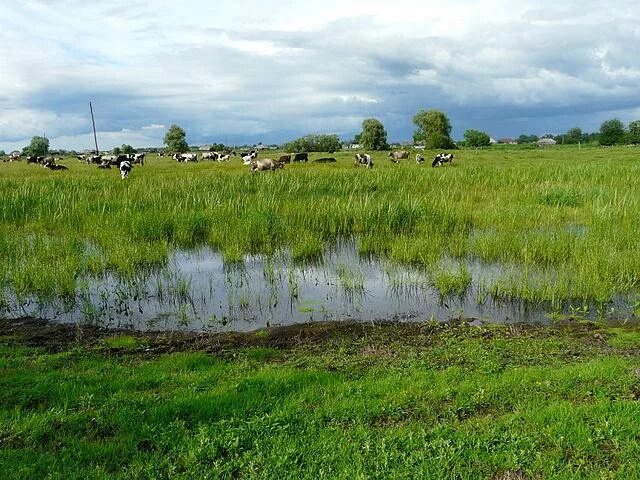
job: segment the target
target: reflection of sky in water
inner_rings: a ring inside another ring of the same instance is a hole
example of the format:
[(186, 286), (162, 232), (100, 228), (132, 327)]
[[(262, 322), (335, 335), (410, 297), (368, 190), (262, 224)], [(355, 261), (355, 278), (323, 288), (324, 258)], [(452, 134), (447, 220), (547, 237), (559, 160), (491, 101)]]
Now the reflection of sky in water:
[[(549, 308), (532, 307), (519, 302), (494, 302), (489, 296), (480, 294), (481, 287), (498, 278), (512, 274), (513, 269), (494, 264), (488, 265), (469, 260), (465, 261), (473, 280), (466, 296), (441, 299), (424, 271), (383, 261), (359, 258), (354, 242), (343, 242), (324, 254), (322, 265), (295, 265), (287, 255), (281, 255), (270, 259), (259, 256), (249, 256), (240, 264), (224, 264), (220, 255), (209, 249), (176, 253), (170, 261), (168, 268), (134, 280), (118, 280), (111, 276), (86, 281), (79, 289), (75, 304), (42, 304), (32, 299), (20, 305), (9, 295), (9, 318), (29, 315), (61, 322), (93, 322), (105, 326), (147, 329), (232, 330), (250, 330), (266, 326), (328, 320), (425, 320), (433, 318), (440, 320), (462, 317), (502, 323), (549, 321)], [(612, 304), (619, 316), (629, 302), (621, 299)]]

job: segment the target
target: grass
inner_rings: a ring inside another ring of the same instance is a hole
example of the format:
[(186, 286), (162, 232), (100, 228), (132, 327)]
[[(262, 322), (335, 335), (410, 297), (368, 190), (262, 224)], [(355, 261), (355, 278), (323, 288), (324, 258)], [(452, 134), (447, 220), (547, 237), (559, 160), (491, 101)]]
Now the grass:
[(639, 331), (637, 326), (606, 327), (590, 324), (545, 328), (450, 325), (323, 326), (303, 327), (296, 332), (262, 331), (240, 337), (207, 337), (151, 336), (145, 339), (107, 333), (105, 340), (90, 341), (90, 330), (66, 343), (53, 343), (53, 331), (40, 336), (2, 326), (0, 338), (0, 464), (7, 479), (74, 478), (217, 478), (358, 478), (563, 479), (640, 478), (637, 459), (640, 454), (637, 420), (640, 414)]
[[(325, 247), (344, 237), (357, 237), (361, 254), (385, 257), (394, 262), (414, 264), (437, 273), (433, 282), (445, 292), (461, 292), (468, 280), (464, 263), (469, 259), (513, 265), (513, 273), (496, 278), (486, 289), (498, 298), (515, 298), (534, 302), (580, 300), (605, 303), (619, 293), (637, 290), (640, 283), (640, 195), (640, 166), (636, 149), (559, 147), (541, 150), (508, 148), (458, 151), (454, 165), (435, 169), (409, 161), (394, 165), (382, 153), (374, 155), (376, 166), (372, 171), (353, 168), (351, 152), (336, 153), (336, 165), (290, 165), (280, 172), (251, 175), (236, 159), (229, 164), (204, 163), (184, 165), (152, 157), (144, 167), (136, 167), (128, 181), (120, 181), (116, 172), (104, 171), (68, 159), (69, 172), (55, 172), (22, 163), (0, 164), (0, 284), (23, 298), (33, 295), (44, 298), (73, 296), (82, 277), (112, 271), (121, 276), (133, 276), (166, 264), (170, 251), (207, 245), (221, 252), (227, 262), (240, 262), (246, 253), (272, 254), (288, 248), (297, 261), (317, 260)], [(456, 258), (460, 265), (446, 271), (439, 268), (443, 258)]]

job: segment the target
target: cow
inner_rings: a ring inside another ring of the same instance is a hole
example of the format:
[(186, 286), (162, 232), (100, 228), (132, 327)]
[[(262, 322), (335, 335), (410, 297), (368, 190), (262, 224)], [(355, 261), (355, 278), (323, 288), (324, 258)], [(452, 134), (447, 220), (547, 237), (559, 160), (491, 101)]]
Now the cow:
[(374, 164), (369, 154), (365, 154), (357, 153), (355, 155), (355, 165), (356, 167), (362, 165), (366, 166), (369, 169), (373, 168)]
[(145, 153), (135, 153), (130, 155), (130, 159), (132, 162), (132, 164), (139, 164), (144, 167)]
[(102, 161), (105, 162), (105, 161), (110, 163), (116, 160), (118, 156), (116, 155), (104, 155), (106, 156), (102, 156)]
[(420, 154), (416, 154), (416, 163), (421, 164), (425, 161), (425, 160), (424, 156)]
[(251, 153), (242, 156), (242, 160), (244, 165), (250, 165), (256, 158), (258, 154), (259, 153), (255, 150), (254, 149)]
[(397, 151), (389, 152), (389, 157), (394, 163), (398, 163), (399, 158), (400, 159), (408, 159), (409, 157), (409, 153), (408, 151), (400, 150), (402, 151)]
[(218, 162), (222, 163), (230, 160), (231, 156), (230, 154), (226, 154), (222, 155), (219, 155), (217, 159)]
[(85, 157), (85, 162), (88, 164), (100, 164), (102, 161), (102, 156), (100, 155), (91, 155)]
[(251, 165), (250, 170), (252, 174), (256, 171), (260, 171), (269, 170), (274, 171), (279, 168), (283, 168), (284, 164), (276, 161), (272, 159), (266, 158), (268, 159), (253, 159), (250, 164)]
[(28, 155), (26, 158), (27, 165), (28, 164), (35, 163), (39, 163), (38, 161), (38, 157), (35, 155)]
[(172, 158), (178, 162), (197, 162), (198, 160), (197, 154), (193, 153), (175, 153)]
[(291, 161), (291, 154), (287, 154), (285, 155), (281, 155), (278, 161), (279, 162), (284, 164), (285, 163), (290, 163)]
[(52, 157), (46, 157), (45, 161), (42, 164), (43, 167), (55, 171), (68, 170), (67, 166), (62, 165), (58, 165), (54, 162)]
[(297, 153), (293, 154), (292, 161), (307, 162), (308, 160), (308, 153), (304, 152), (302, 153)]
[(218, 152), (204, 152), (202, 155), (202, 160), (218, 160), (218, 159), (220, 155)]
[(99, 164), (97, 168), (102, 169), (111, 169), (111, 164), (112, 163), (103, 161), (101, 164)]
[(125, 160), (120, 163), (119, 168), (121, 176), (122, 181), (123, 180), (128, 176), (132, 169), (132, 164), (130, 160)]
[(313, 160), (313, 161), (317, 163), (334, 163), (338, 161), (333, 157), (323, 157)]
[(432, 163), (432, 167), (438, 167), (442, 165), (444, 163), (449, 163), (450, 165), (453, 163), (454, 155), (450, 153), (447, 154), (443, 153), (439, 153), (441, 154), (437, 154)]

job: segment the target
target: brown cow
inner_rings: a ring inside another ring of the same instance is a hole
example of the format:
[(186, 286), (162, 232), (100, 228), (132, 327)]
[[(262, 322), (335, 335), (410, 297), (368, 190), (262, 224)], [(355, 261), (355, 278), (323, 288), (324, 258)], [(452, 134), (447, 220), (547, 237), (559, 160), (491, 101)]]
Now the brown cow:
[(389, 156), (394, 163), (398, 163), (399, 158), (400, 159), (408, 159), (409, 157), (409, 153), (408, 151), (400, 150), (402, 151), (397, 151), (389, 152)]
[(266, 158), (268, 159), (253, 159), (251, 162), (251, 172), (269, 170), (274, 171), (279, 168), (283, 168), (284, 164), (279, 162), (272, 159)]
[(291, 154), (286, 154), (288, 155), (281, 155), (278, 161), (280, 163), (290, 163), (291, 161)]

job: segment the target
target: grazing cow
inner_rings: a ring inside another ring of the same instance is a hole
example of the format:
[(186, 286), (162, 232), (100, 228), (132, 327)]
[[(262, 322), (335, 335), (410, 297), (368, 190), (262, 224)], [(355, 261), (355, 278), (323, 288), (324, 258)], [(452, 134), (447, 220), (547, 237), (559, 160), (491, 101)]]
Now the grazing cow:
[(20, 161), (21, 159), (21, 154), (17, 151), (13, 151), (9, 156), (9, 161), (11, 162), (16, 161)]
[(114, 161), (119, 157), (116, 155), (105, 155), (107, 156), (102, 156), (102, 162), (109, 162), (109, 163)]
[(287, 155), (281, 155), (278, 161), (281, 163), (290, 163), (291, 161), (291, 155), (289, 154), (285, 154)]
[(206, 152), (202, 154), (202, 160), (218, 160), (220, 154), (217, 152)]
[(358, 166), (363, 165), (370, 169), (373, 168), (374, 163), (373, 162), (370, 155), (366, 154), (356, 153), (355, 156), (355, 166)]
[(416, 154), (416, 163), (420, 164), (424, 163), (425, 159), (423, 155), (420, 154)]
[(120, 163), (119, 168), (122, 180), (123, 180), (128, 176), (132, 169), (132, 164), (130, 160), (125, 160)]
[(389, 157), (394, 163), (398, 163), (399, 158), (400, 159), (408, 159), (409, 157), (409, 153), (408, 151), (400, 150), (402, 151), (397, 151), (389, 152)]
[(450, 153), (446, 154), (445, 153), (444, 153), (437, 154), (432, 163), (432, 167), (438, 167), (442, 165), (444, 163), (449, 163), (450, 165), (453, 163), (454, 155)]
[(102, 161), (102, 156), (100, 155), (91, 155), (85, 157), (85, 160), (87, 164), (100, 164)]
[(139, 164), (144, 167), (145, 154), (146, 155), (145, 153), (136, 153), (130, 155), (130, 159), (132, 160), (132, 164)]
[(251, 165), (250, 170), (252, 174), (256, 171), (260, 171), (269, 170), (274, 171), (279, 168), (283, 168), (284, 164), (276, 161), (272, 159), (266, 158), (268, 159), (253, 159), (250, 164)]
[(306, 162), (308, 161), (308, 153), (304, 152), (302, 153), (297, 153), (293, 154), (293, 158), (292, 159), (293, 161)]
[(38, 161), (38, 157), (34, 155), (28, 155), (26, 158), (27, 165), (28, 164), (35, 163), (39, 163)]
[(175, 153), (172, 158), (178, 162), (197, 162), (198, 160), (197, 154), (191, 153)]
[(248, 165), (252, 164), (253, 160), (255, 160), (258, 154), (259, 153), (255, 150), (254, 149), (251, 153), (242, 156), (242, 160), (244, 165)]
[(222, 163), (230, 160), (231, 156), (230, 154), (226, 154), (222, 155), (219, 155), (217, 159), (218, 162)]
[(42, 165), (45, 168), (56, 171), (64, 170), (68, 170), (67, 166), (62, 165), (58, 165), (54, 162), (52, 157), (47, 157)]
[(100, 169), (111, 169), (111, 164), (112, 163), (103, 161), (98, 167)]
[(333, 157), (323, 157), (313, 160), (313, 161), (317, 163), (334, 163), (338, 161)]

